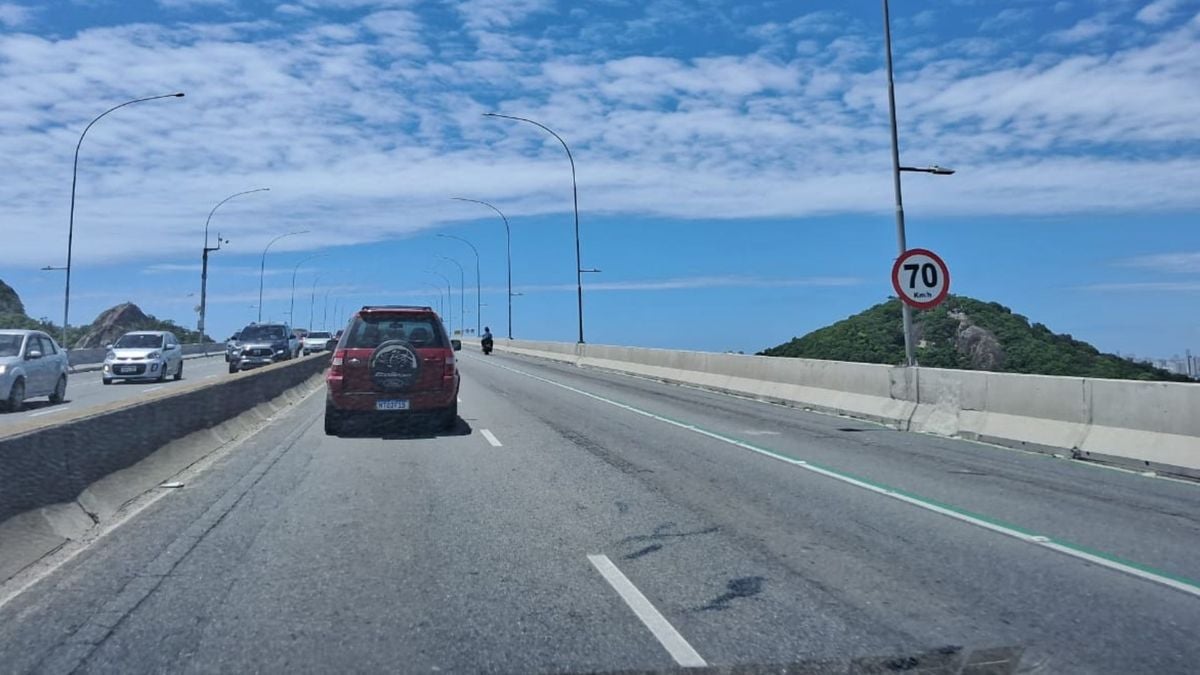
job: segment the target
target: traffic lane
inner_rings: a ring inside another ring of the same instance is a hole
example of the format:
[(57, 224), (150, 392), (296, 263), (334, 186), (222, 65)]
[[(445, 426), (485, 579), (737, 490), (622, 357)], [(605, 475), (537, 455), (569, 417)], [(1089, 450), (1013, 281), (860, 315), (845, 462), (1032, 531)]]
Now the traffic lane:
[[(55, 405), (44, 399), (27, 400), (23, 411), (18, 413), (0, 413), (0, 426), (56, 415), (84, 408), (136, 397), (142, 394), (161, 390), (177, 384), (171, 378), (161, 383), (150, 381), (119, 381), (107, 386), (103, 385), (100, 371), (68, 375), (68, 386), (64, 403)], [(219, 355), (185, 360), (183, 380), (179, 383), (217, 378), (228, 371), (222, 356)]]
[(707, 430), (850, 475), (1061, 541), (1200, 582), (1200, 487), (1197, 483), (1150, 477), (1093, 464), (954, 439), (898, 431), (870, 423), (649, 380), (541, 360), (504, 356), (500, 362), (537, 374), (543, 374), (672, 419), (686, 419)]
[[(542, 365), (522, 359), (465, 358), (465, 367), (497, 397), (518, 408), (513, 417), (533, 417), (555, 428), (571, 443), (688, 511), (763, 564), (762, 571), (749, 564), (726, 576), (729, 582), (761, 576), (760, 589), (781, 584), (792, 593), (825, 593), (819, 614), (863, 617), (875, 632), (914, 636), (902, 646), (921, 648), (938, 645), (999, 646), (1019, 645), (1029, 649), (1028, 662), (1048, 664), (1051, 672), (1154, 672), (1186, 670), (1200, 654), (1190, 628), (1200, 624), (1200, 600), (1180, 591), (1114, 571), (815, 474), (684, 429), (496, 367), (516, 364), (529, 371)], [(675, 554), (690, 539), (673, 530), (643, 532), (644, 549), (629, 551), (609, 542), (630, 558), (630, 577), (655, 601), (681, 610), (668, 616), (715, 663), (740, 663), (748, 641), (759, 655), (777, 656), (790, 647), (800, 654), (822, 653), (822, 645), (798, 644), (789, 614), (756, 615), (754, 599), (744, 603), (745, 623), (725, 623), (730, 611), (682, 611), (708, 606), (697, 598), (726, 598), (733, 607), (754, 582), (742, 581), (715, 595), (704, 549)], [(700, 404), (678, 420), (706, 425), (712, 407)], [(547, 367), (542, 373), (553, 379), (562, 375)], [(575, 376), (585, 381), (596, 373), (578, 372)]]
[[(553, 669), (584, 670), (671, 666), (673, 662), (588, 563), (592, 532), (577, 519), (560, 519), (561, 494), (540, 489), (545, 480), (528, 481), (521, 459), (486, 442), (468, 381), (463, 393), (464, 421), (455, 435), (387, 433), (386, 437), (329, 438), (323, 434), (319, 420), (299, 436), (253, 487), (169, 568), (151, 565), (138, 572), (140, 578), (162, 574), (153, 591), (117, 622), (115, 630), (87, 655), (84, 672), (118, 672), (135, 663), (138, 671), (348, 671), (423, 670), (524, 672)], [(318, 394), (282, 425), (295, 426), (298, 419), (320, 416), (322, 401)]]

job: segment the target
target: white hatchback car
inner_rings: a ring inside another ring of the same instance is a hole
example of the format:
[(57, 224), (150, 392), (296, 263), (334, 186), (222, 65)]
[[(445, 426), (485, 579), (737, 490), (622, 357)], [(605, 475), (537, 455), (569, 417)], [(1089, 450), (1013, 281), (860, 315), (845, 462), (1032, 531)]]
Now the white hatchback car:
[(11, 412), (20, 411), (28, 398), (47, 396), (53, 404), (61, 403), (65, 398), (69, 365), (67, 353), (47, 334), (34, 330), (7, 330), (0, 330), (0, 407)]
[(102, 378), (103, 384), (109, 385), (115, 380), (146, 380), (165, 381), (168, 376), (172, 376), (176, 380), (181, 380), (183, 372), (183, 362), (182, 347), (173, 333), (162, 331), (136, 331), (125, 334), (110, 346), (103, 365)]

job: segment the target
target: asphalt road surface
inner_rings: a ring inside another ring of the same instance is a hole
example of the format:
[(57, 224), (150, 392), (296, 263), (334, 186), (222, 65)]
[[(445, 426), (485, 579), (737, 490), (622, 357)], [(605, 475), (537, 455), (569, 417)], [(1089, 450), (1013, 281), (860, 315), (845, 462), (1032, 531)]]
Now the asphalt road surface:
[(73, 373), (68, 375), (68, 386), (65, 402), (55, 406), (43, 397), (26, 401), (22, 411), (17, 413), (0, 412), (0, 428), (20, 422), (52, 416), (89, 407), (134, 397), (187, 382), (218, 377), (229, 373), (222, 354), (214, 356), (184, 359), (184, 379), (177, 383), (171, 377), (162, 383), (150, 381), (117, 381), (107, 387), (103, 385), (100, 371)]
[[(977, 444), (897, 432), (869, 424), (634, 378), (499, 355), (464, 354), (459, 429), (452, 433), (365, 429), (351, 437), (325, 437), (320, 392), (294, 408), (179, 490), (171, 491), (0, 608), (0, 670), (7, 672), (568, 672), (805, 664), (790, 672), (830, 672), (857, 658), (880, 657), (890, 670), (932, 666), (939, 657), (998, 661), (1017, 653), (1023, 673), (1187, 673), (1200, 663), (1200, 577), (1200, 486)], [(999, 667), (935, 672), (1008, 672)]]

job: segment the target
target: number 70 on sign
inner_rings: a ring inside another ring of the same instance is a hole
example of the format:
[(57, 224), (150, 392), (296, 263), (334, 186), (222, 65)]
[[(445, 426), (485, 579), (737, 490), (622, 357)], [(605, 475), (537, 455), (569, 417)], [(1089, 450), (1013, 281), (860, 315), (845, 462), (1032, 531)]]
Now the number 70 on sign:
[(908, 305), (918, 309), (931, 309), (941, 303), (949, 293), (950, 283), (950, 273), (944, 261), (935, 253), (926, 249), (909, 249), (896, 259), (892, 269), (892, 284), (899, 298)]

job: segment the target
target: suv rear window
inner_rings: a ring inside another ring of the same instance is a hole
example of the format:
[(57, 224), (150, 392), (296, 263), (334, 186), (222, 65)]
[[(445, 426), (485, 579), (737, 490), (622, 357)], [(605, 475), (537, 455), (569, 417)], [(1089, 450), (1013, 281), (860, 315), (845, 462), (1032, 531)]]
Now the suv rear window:
[(444, 348), (448, 346), (441, 331), (435, 324), (435, 319), (427, 315), (370, 313), (360, 315), (354, 319), (343, 339), (343, 347), (353, 349), (374, 349), (387, 340), (404, 340), (416, 348)]
[(240, 335), (241, 341), (266, 340), (281, 340), (286, 339), (287, 333), (286, 328), (281, 325), (259, 325), (257, 326), (248, 326), (241, 331)]

